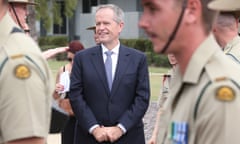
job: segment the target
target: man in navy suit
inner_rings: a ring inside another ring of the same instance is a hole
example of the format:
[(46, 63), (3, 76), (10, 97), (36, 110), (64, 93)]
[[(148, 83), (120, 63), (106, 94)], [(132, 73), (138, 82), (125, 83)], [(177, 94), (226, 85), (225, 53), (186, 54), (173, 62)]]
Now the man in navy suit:
[[(111, 4), (106, 5), (102, 5), (97, 8), (95, 17), (96, 25), (96, 33), (98, 34), (101, 44), (91, 48), (86, 49), (76, 54), (71, 75), (70, 97), (69, 96), (72, 107), (78, 121), (79, 129), (78, 128), (79, 143), (88, 144), (106, 144), (110, 143), (119, 144), (145, 144), (144, 129), (142, 119), (148, 107), (150, 94), (149, 85), (149, 76), (146, 56), (141, 52), (132, 48), (129, 48), (120, 44), (119, 39), (120, 32), (122, 31), (124, 24), (123, 20), (124, 14), (120, 8)], [(110, 71), (112, 80), (109, 82), (109, 69), (105, 71), (105, 66), (108, 60), (107, 56), (104, 52), (111, 51), (111, 69)]]

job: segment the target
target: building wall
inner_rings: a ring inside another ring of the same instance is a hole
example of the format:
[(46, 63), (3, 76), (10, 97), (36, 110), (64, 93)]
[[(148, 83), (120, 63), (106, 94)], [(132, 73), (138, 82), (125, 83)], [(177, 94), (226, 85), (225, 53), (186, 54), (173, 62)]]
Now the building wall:
[[(74, 24), (70, 22), (68, 26), (69, 29), (71, 29), (68, 34), (69, 34), (69, 38), (70, 40), (74, 39), (78, 39), (82, 42), (85, 47), (90, 47), (95, 45), (94, 38), (94, 32), (90, 30), (86, 30), (86, 28), (95, 25), (95, 7), (92, 7), (92, 13), (83, 13), (83, 0), (78, 0), (77, 9), (76, 7), (74, 18)], [(124, 21), (125, 23), (124, 28), (121, 34), (120, 33), (120, 38), (127, 39), (133, 39), (143, 37), (145, 37), (143, 30), (141, 30), (138, 26), (138, 22), (140, 18), (141, 14), (140, 0), (108, 0), (107, 3), (117, 4), (120, 8), (122, 8), (125, 13), (125, 17)], [(51, 32), (47, 35), (52, 35), (53, 33)]]
[[(91, 26), (95, 25), (94, 19), (95, 15), (93, 14), (80, 14), (80, 18), (78, 22), (77, 23), (77, 32), (80, 37), (80, 41), (84, 44), (85, 47), (89, 47), (95, 45), (94, 38), (93, 39), (94, 33), (94, 32), (90, 30), (86, 30), (86, 28)], [(138, 12), (125, 12), (125, 22), (123, 30), (120, 35), (120, 38), (127, 39), (133, 39), (141, 37), (143, 37), (142, 35), (142, 31), (140, 30), (138, 26), (138, 22), (140, 17), (140, 13)]]
[[(120, 33), (120, 38), (127, 39), (133, 39), (143, 37), (145, 37), (143, 30), (141, 30), (138, 26), (138, 22), (142, 13), (137, 10), (140, 10), (140, 0), (108, 0), (108, 3), (116, 4), (117, 5), (121, 8), (122, 8), (125, 13), (125, 17), (124, 21), (125, 23), (124, 28), (121, 34)], [(86, 47), (90, 47), (95, 45), (94, 38), (93, 39), (94, 34), (93, 31), (87, 30), (86, 29), (87, 27), (95, 25), (95, 10), (94, 6), (92, 9), (92, 13), (82, 14), (84, 13), (79, 13), (80, 11), (81, 3), (80, 1), (78, 7), (79, 9), (75, 12), (78, 12), (79, 18), (76, 22), (76, 35), (79, 35), (80, 39), (80, 40), (84, 45)], [(79, 0), (81, 1), (83, 0)]]
[(110, 3), (111, 5), (111, 3), (116, 5), (123, 9), (125, 12), (132, 12), (137, 11), (137, 1), (135, 0), (109, 0), (108, 3)]

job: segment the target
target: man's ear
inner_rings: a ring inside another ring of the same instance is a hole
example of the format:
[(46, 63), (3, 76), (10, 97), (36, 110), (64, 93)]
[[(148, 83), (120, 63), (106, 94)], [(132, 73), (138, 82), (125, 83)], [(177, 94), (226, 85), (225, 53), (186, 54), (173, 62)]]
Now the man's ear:
[(197, 18), (201, 17), (200, 14), (201, 16), (202, 6), (200, 0), (188, 0), (187, 6), (185, 14), (186, 21), (188, 24), (195, 23), (196, 23), (197, 19)]

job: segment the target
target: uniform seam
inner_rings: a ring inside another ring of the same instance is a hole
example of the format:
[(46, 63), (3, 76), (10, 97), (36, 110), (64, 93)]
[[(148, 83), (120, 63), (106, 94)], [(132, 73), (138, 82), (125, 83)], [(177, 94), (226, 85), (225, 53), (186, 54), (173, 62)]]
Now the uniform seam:
[(0, 75), (1, 75), (3, 68), (8, 60), (8, 57), (6, 57), (3, 61), (0, 66)]
[(194, 121), (196, 120), (198, 110), (199, 106), (201, 100), (203, 95), (208, 87), (212, 82), (210, 81), (204, 86), (203, 90), (198, 97), (198, 98), (195, 105), (193, 117)]
[(233, 54), (227, 53), (226, 54), (226, 55), (232, 57), (239, 65), (240, 63), (240, 62)]
[(27, 55), (25, 55), (26, 59), (27, 59), (31, 62), (39, 69), (41, 77), (42, 77), (45, 82), (46, 82), (46, 78), (43, 71), (42, 70), (32, 58)]

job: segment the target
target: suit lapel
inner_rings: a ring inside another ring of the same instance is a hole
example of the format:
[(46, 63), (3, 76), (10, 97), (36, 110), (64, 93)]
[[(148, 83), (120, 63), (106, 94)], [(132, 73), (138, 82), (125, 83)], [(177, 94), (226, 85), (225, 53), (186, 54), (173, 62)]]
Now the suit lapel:
[(101, 47), (99, 44), (96, 51), (92, 52), (91, 57), (91, 61), (93, 64), (96, 70), (98, 75), (100, 76), (98, 77), (102, 80), (101, 81), (103, 84), (107, 92), (108, 91), (109, 93), (109, 90), (106, 76), (104, 63), (103, 60), (102, 52)]
[(119, 52), (118, 60), (116, 70), (114, 79), (112, 87), (111, 95), (115, 95), (113, 94), (116, 92), (119, 85), (122, 79), (122, 77), (127, 69), (127, 68), (129, 65), (130, 57), (130, 53), (127, 49), (120, 45)]

